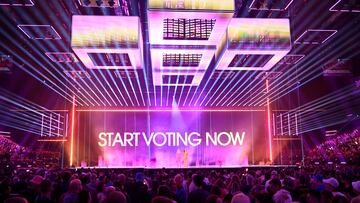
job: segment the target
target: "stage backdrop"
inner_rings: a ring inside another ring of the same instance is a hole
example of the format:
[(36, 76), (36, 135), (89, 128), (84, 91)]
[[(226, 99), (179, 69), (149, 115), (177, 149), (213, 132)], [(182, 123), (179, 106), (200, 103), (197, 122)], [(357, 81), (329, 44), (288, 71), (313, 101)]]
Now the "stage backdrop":
[(74, 144), (75, 166), (123, 167), (147, 167), (158, 168), (165, 167), (169, 168), (188, 167), (234, 167), (260, 163), (266, 161), (268, 156), (268, 144), (266, 130), (266, 116), (264, 111), (238, 112), (213, 112), (203, 111), (199, 112), (179, 111), (133, 112), (78, 112), (77, 113), (77, 123)]

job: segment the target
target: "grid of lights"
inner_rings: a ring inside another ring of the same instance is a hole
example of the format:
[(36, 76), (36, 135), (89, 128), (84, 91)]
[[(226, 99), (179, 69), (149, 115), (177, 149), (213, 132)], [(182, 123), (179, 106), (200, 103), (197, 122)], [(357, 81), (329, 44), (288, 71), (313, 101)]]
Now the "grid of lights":
[(192, 67), (198, 67), (201, 60), (202, 55), (200, 54), (164, 54), (163, 57), (163, 65), (164, 67), (169, 66), (175, 66)]
[(165, 18), (163, 24), (164, 28), (163, 33), (163, 39), (188, 40), (208, 40), (211, 34), (211, 33), (216, 21), (216, 19), (187, 19), (183, 18), (177, 19), (171, 19)]
[(78, 0), (79, 4), (84, 7), (119, 7), (120, 5), (119, 0)]

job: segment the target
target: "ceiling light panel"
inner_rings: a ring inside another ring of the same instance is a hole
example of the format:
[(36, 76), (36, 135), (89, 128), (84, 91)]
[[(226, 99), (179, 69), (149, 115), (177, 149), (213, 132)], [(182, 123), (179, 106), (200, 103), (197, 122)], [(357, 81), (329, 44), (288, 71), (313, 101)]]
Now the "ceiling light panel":
[(139, 17), (135, 16), (73, 16), (72, 29), (72, 39), (71, 44), (74, 52), (87, 68), (94, 69), (127, 69), (142, 68), (142, 41)]
[(157, 86), (198, 86), (200, 83), (216, 51), (216, 47), (219, 43), (234, 13), (234, 1), (230, 0), (219, 1), (215, 0), (207, 0), (203, 1), (193, 0), (149, 0), (148, 5), (149, 33), (149, 37), (152, 66), (153, 83)]
[(17, 26), (28, 38), (36, 40), (57, 40), (61, 39), (61, 38), (57, 31), (50, 25), (19, 25)]
[(289, 19), (275, 19), (233, 18), (230, 23), (226, 32), (223, 36), (221, 42), (217, 47), (216, 56), (217, 61), (216, 70), (269, 70), (287, 54), (291, 49)]

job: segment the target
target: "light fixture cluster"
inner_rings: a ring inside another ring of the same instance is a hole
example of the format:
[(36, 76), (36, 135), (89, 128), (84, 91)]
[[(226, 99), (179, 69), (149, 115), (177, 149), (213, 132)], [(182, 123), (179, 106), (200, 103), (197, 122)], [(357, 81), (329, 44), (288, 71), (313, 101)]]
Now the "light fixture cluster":
[(87, 7), (116, 7), (120, 6), (119, 1), (120, 0), (79, 0), (80, 4), (81, 5)]

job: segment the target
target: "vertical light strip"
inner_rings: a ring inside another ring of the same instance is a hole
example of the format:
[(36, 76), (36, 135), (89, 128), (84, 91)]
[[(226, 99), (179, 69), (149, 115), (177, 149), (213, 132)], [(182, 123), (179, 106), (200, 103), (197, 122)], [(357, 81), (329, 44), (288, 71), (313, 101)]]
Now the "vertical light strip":
[(290, 118), (290, 114), (288, 112), (288, 132), (290, 137), (291, 135), (291, 128), (290, 124), (291, 120)]
[(60, 114), (58, 114), (58, 127), (57, 136), (60, 136), (60, 122), (61, 122), (60, 118)]
[(49, 125), (49, 137), (53, 136), (52, 135), (52, 115), (50, 112)]
[(43, 135), (43, 128), (44, 120), (44, 116), (42, 113), (41, 126), (41, 133), (40, 137), (44, 136)]
[[(269, 138), (268, 136), (269, 142), (269, 158), (271, 163), (273, 161), (272, 152), (272, 144), (271, 139), (272, 141), (271, 136), (272, 136), (271, 129), (271, 123), (270, 108), (270, 104), (268, 96), (267, 99), (267, 112), (268, 128), (268, 134)], [(266, 79), (266, 86), (267, 94), (270, 92), (268, 92), (269, 90), (269, 79)]]
[(276, 131), (277, 127), (276, 126), (276, 121), (275, 123), (276, 120), (275, 115), (276, 114), (272, 113), (273, 125), (273, 136), (276, 136), (277, 135)]
[(74, 143), (73, 145), (74, 137), (74, 129), (75, 121), (74, 123), (75, 115), (75, 96), (73, 96), (72, 108), (71, 123), (71, 135), (70, 152), (70, 168), (73, 164), (73, 147)]

